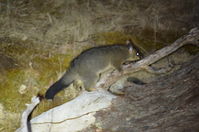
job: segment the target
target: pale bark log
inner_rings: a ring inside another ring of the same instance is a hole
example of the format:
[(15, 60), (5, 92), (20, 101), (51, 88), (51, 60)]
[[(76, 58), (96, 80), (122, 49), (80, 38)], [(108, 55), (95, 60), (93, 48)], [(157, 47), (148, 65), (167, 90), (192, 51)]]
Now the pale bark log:
[(33, 112), (34, 108), (36, 108), (36, 107), (40, 102), (40, 101), (39, 97), (34, 97), (36, 96), (32, 97), (32, 99), (31, 104), (26, 104), (27, 108), (26, 109), (22, 114), (21, 123), (21, 127), (19, 129), (18, 128), (16, 132), (30, 132), (31, 131), (28, 125), (29, 123), (28, 124), (28, 119), (29, 115)]

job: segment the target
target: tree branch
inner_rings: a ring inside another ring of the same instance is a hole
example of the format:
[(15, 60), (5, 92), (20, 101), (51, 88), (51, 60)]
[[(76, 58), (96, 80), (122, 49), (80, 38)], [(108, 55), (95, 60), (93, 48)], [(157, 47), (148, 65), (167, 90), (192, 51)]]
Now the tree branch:
[(199, 29), (197, 28), (193, 28), (189, 33), (183, 36), (178, 39), (173, 43), (159, 50), (158, 50), (154, 53), (137, 62), (136, 63), (127, 65), (122, 67), (123, 71), (121, 74), (118, 74), (117, 70), (109, 74), (103, 78), (98, 82), (96, 86), (97, 88), (102, 87), (103, 87), (107, 88), (113, 84), (122, 77), (124, 76), (140, 70), (143, 69), (149, 69), (148, 66), (156, 62), (162, 58), (174, 52), (178, 49), (185, 45), (189, 44), (193, 44), (194, 45), (199, 46)]

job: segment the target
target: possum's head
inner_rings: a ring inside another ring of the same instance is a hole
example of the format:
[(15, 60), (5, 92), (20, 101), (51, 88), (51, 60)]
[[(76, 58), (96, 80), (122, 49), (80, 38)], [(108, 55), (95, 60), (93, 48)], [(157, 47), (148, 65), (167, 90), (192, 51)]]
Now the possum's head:
[(141, 53), (137, 47), (135, 46), (131, 40), (127, 40), (126, 43), (128, 47), (129, 55), (128, 61), (134, 61), (139, 60), (144, 57), (142, 55)]

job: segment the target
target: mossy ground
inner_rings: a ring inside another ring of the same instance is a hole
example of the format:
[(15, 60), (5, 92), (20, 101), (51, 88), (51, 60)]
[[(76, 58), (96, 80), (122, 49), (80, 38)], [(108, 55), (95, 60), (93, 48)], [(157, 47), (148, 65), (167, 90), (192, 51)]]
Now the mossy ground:
[[(61, 54), (57, 52), (51, 52), (51, 50), (54, 51), (52, 48), (45, 48), (41, 46), (33, 44), (32, 42), (27, 42), (16, 40), (11, 40), (7, 39), (1, 42), (1, 53), (14, 59), (17, 65), (11, 69), (7, 69), (2, 75), (0, 86), (0, 92), (1, 90), (0, 98), (0, 102), (3, 106), (6, 113), (19, 114), (26, 108), (25, 104), (30, 102), (31, 98), (39, 93), (44, 94), (44, 93), (51, 83), (53, 83), (65, 70), (68, 67), (69, 63), (73, 56), (72, 54)], [(9, 130), (14, 127), (16, 129), (19, 125), (20, 120), (19, 119), (11, 126), (5, 124), (10, 124), (9, 121), (13, 119), (8, 119), (10, 117), (5, 117), (7, 119), (3, 121), (3, 125), (0, 126), (0, 130)], [(48, 106), (47, 104), (47, 108), (49, 108)]]

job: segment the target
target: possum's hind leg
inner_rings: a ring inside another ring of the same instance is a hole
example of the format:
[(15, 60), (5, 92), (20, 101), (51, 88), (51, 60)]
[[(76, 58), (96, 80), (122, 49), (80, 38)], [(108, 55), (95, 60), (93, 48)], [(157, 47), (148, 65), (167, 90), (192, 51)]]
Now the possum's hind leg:
[(99, 76), (95, 74), (87, 73), (86, 77), (85, 75), (84, 77), (83, 81), (84, 79), (84, 85), (86, 90), (88, 91), (92, 91), (96, 90), (95, 87), (96, 84), (99, 78)]
[(121, 62), (115, 62), (111, 65), (114, 65), (112, 66), (116, 68), (114, 69), (117, 69), (118, 72), (123, 72), (122, 67), (122, 66)]

